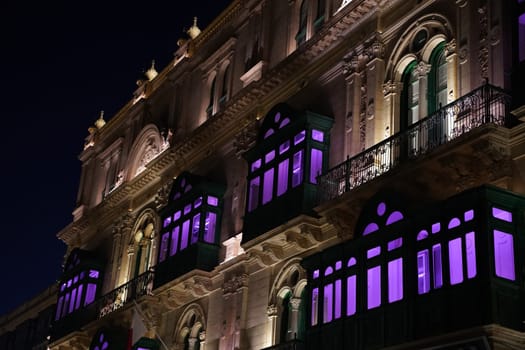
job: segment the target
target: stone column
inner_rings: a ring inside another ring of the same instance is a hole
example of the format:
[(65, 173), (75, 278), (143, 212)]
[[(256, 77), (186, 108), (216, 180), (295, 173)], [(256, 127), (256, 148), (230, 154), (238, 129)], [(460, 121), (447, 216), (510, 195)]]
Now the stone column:
[(458, 98), (458, 81), (460, 80), (458, 74), (458, 56), (456, 50), (456, 40), (451, 40), (445, 47), (445, 53), (447, 65), (447, 103), (450, 103), (454, 101)]
[(382, 84), (384, 80), (385, 71), (384, 54), (384, 45), (379, 35), (376, 33), (376, 37), (368, 47), (366, 51), (366, 55), (370, 61), (366, 64), (367, 78), (367, 85), (368, 96), (366, 116), (367, 118), (367, 136), (366, 147), (368, 148), (382, 141), (389, 135), (390, 125), (390, 120), (386, 117), (383, 109), (384, 103), (384, 97), (382, 91)]
[(190, 350), (195, 350), (195, 346), (198, 340), (196, 337), (190, 337), (188, 340), (189, 345), (188, 348)]
[[(419, 78), (419, 97), (418, 102), (419, 112), (418, 121), (424, 118), (428, 115), (428, 75), (431, 69), (431, 65), (422, 61), (420, 61), (414, 69), (416, 74)], [(415, 123), (417, 120), (413, 120), (412, 122)]]
[(267, 343), (268, 346), (272, 346), (276, 344), (277, 340), (277, 335), (278, 331), (277, 326), (277, 321), (278, 309), (276, 305), (272, 304), (267, 307), (267, 311), (269, 326), (269, 330), (267, 333), (268, 336)]
[(343, 74), (345, 75), (346, 85), (346, 116), (344, 132), (345, 150), (344, 158), (350, 156), (350, 157), (360, 152), (359, 143), (359, 122), (361, 89), (361, 76), (357, 73), (358, 65), (358, 58), (356, 54), (354, 54), (343, 63)]
[(199, 338), (200, 346), (200, 350), (206, 350), (206, 331), (204, 330), (202, 331), (200, 331), (198, 336)]
[(291, 298), (289, 302), (291, 307), (290, 323), (289, 326), (290, 334), (288, 335), (289, 339), (286, 340), (289, 340), (296, 339), (298, 335), (299, 328), (298, 325), (299, 309), (301, 305), (302, 300), (299, 298)]

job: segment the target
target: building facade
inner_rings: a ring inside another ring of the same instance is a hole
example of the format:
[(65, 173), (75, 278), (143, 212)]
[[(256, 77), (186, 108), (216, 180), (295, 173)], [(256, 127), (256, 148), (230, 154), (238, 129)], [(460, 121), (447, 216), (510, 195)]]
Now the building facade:
[(127, 104), (106, 122), (102, 115), (90, 130), (81, 154), (82, 172), (73, 221), (57, 234), (68, 246), (61, 283), (57, 286), (48, 345), (50, 349), (498, 349), (525, 349), (525, 156), (525, 11), (525, 1), (459, 0), (236, 0), (202, 31), (194, 24), (175, 52), (173, 61), (159, 73), (152, 66)]

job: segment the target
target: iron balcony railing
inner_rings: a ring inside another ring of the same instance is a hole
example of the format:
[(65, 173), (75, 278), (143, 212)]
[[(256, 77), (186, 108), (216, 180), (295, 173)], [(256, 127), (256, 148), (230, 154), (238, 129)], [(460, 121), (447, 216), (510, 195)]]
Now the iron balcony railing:
[(98, 312), (98, 318), (101, 318), (119, 309), (125, 305), (145, 295), (150, 295), (153, 289), (154, 271), (148, 271), (144, 273), (97, 299), (95, 302)]
[(376, 178), (390, 171), (405, 160), (411, 160), (431, 152), (441, 145), (445, 144), (483, 125), (488, 124), (504, 125), (509, 122), (510, 96), (502, 90), (487, 83), (455, 101), (441, 108), (431, 115), (411, 125), (405, 130), (396, 134), (336, 166), (318, 177), (318, 204), (331, 200)]

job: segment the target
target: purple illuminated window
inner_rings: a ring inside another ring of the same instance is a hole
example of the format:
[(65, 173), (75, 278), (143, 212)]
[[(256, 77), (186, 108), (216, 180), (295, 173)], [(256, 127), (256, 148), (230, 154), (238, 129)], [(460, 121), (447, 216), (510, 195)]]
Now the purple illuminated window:
[(514, 254), (513, 237), (511, 234), (498, 230), (494, 230), (494, 256), (495, 268), (496, 276), (510, 280), (515, 281), (515, 271)]
[(379, 226), (375, 223), (369, 223), (365, 228), (363, 232), (363, 236), (367, 235), (378, 230), (379, 228)]
[(375, 308), (381, 305), (381, 266), (378, 266), (368, 269), (367, 274), (367, 308), (370, 309)]
[(388, 218), (386, 222), (386, 225), (389, 225), (394, 223), (403, 219), (403, 216), (401, 212), (397, 211), (396, 211), (392, 213), (391, 213)]
[(257, 170), (261, 168), (261, 159), (257, 159), (259, 160), (254, 161), (251, 166), (251, 171), (252, 173)]
[(377, 256), (381, 253), (381, 247), (379, 246), (372, 248), (367, 251), (367, 258), (370, 259)]
[(286, 141), (280, 145), (279, 148), (279, 154), (283, 154), (284, 153), (288, 150), (289, 150), (290, 146), (290, 141)]
[(68, 308), (70, 297), (70, 293), (67, 293), (65, 296), (64, 303), (62, 309), (62, 316), (65, 316), (68, 310)]
[(290, 119), (288, 118), (286, 118), (282, 120), (279, 126), (279, 128), (282, 128), (290, 123)]
[(463, 273), (462, 245), (462, 238), (457, 238), (452, 240), (448, 242), (449, 254), (450, 278), (450, 283), (453, 285), (457, 284), (462, 283), (464, 278)]
[(417, 241), (419, 241), (427, 238), (428, 236), (428, 232), (426, 230), (422, 230), (418, 233), (417, 237)]
[(216, 218), (216, 214), (211, 212), (207, 212), (206, 215), (204, 232), (204, 236), (203, 238), (205, 242), (210, 243), (215, 243), (215, 234)]
[[(521, 62), (525, 61), (525, 13), (522, 13), (518, 18), (518, 51), (518, 58), (520, 62)], [(523, 3), (523, 1), (519, 0), (518, 3)]]
[(323, 317), (323, 322), (326, 323), (332, 321), (333, 317), (333, 284), (331, 283), (324, 286), (324, 290)]
[(385, 214), (386, 210), (386, 204), (383, 202), (382, 202), (378, 204), (377, 211), (377, 215), (379, 216), (383, 216)]
[(403, 243), (402, 237), (400, 237), (396, 239), (389, 242), (388, 243), (387, 250), (390, 251), (397, 249), (401, 247), (402, 247), (402, 241)]
[(200, 213), (194, 215), (192, 225), (191, 244), (193, 244), (197, 242), (200, 228)]
[(194, 202), (194, 208), (197, 208), (201, 206), (202, 202), (202, 197), (198, 197)]
[(354, 315), (356, 312), (356, 277), (357, 276), (353, 275), (347, 278), (347, 308), (346, 312), (347, 316)]
[(169, 232), (167, 232), (163, 234), (161, 238), (159, 253), (159, 262), (161, 262), (165, 260), (167, 256), (168, 245), (169, 237)]
[(174, 222), (178, 220), (178, 218), (179, 220), (181, 216), (181, 212), (180, 210), (175, 213), (173, 218)]
[(439, 222), (434, 224), (433, 223), (431, 230), (432, 234), (434, 234), (440, 232), (441, 228), (441, 224)]
[(271, 201), (273, 197), (273, 192), (274, 174), (274, 170), (275, 169), (271, 168), (264, 173), (263, 192), (262, 204), (265, 204)]
[(177, 253), (179, 237), (180, 226), (176, 226), (172, 231), (171, 235), (171, 239), (170, 256), (172, 256)]
[(323, 155), (322, 151), (314, 148), (312, 150), (311, 148), (310, 178), (310, 182), (314, 184), (318, 183), (317, 182), (317, 176), (321, 174), (322, 171)]
[(187, 204), (184, 208), (184, 215), (187, 215), (191, 210), (192, 206), (191, 204)]
[(317, 325), (318, 321), (318, 303), (319, 289), (315, 287), (312, 291), (311, 311), (311, 325)]
[(512, 222), (513, 221), (512, 217), (512, 213), (508, 211), (494, 207), (492, 209), (492, 214), (494, 218), (504, 221), (508, 222)]
[(332, 267), (328, 267), (325, 269), (324, 276), (328, 276), (332, 274), (333, 273), (333, 269)]
[(321, 131), (314, 129), (312, 131), (312, 139), (319, 142), (323, 142), (324, 140), (324, 133)]
[(339, 279), (335, 281), (335, 285), (334, 306), (334, 319), (339, 319), (341, 316), (341, 311), (342, 299), (341, 301), (342, 295), (342, 284), (340, 279)]
[(464, 221), (466, 222), (470, 221), (474, 219), (474, 210), (469, 210), (464, 213)]
[(441, 288), (443, 285), (443, 274), (442, 261), (441, 244), (437, 244), (432, 247), (433, 270), (434, 277), (433, 281), (435, 290), (436, 289)]
[(335, 269), (336, 271), (341, 269), (342, 267), (342, 261), (337, 261), (335, 264)]
[(418, 279), (418, 294), (424, 294), (430, 292), (430, 273), (429, 258), (429, 254), (428, 250), (425, 250), (418, 252), (417, 257)]
[(81, 299), (83, 288), (83, 284), (80, 284), (78, 288), (77, 294), (77, 298), (76, 302), (75, 309), (79, 309), (80, 307)]
[[(89, 277), (95, 279), (97, 279), (99, 276), (99, 271), (95, 270), (90, 270), (89, 273)], [(68, 283), (69, 285), (69, 282)]]
[(62, 304), (64, 297), (62, 296), (60, 296), (58, 301), (57, 303), (57, 307), (56, 311), (55, 320), (58, 320), (60, 318), (62, 309)]
[(269, 129), (265, 132), (264, 136), (264, 140), (265, 139), (272, 135), (273, 133), (274, 135), (274, 131), (273, 129)]
[(353, 257), (352, 257), (348, 260), (347, 267), (350, 267), (356, 265), (356, 259)]
[(319, 276), (319, 270), (317, 269), (318, 270), (314, 270), (313, 275), (313, 279), (317, 279)]
[(390, 303), (403, 299), (403, 258), (399, 258), (388, 262), (388, 299)]
[(217, 206), (218, 204), (218, 198), (214, 196), (208, 196), (207, 199), (207, 204), (211, 206)]
[(289, 159), (286, 159), (279, 163), (278, 168), (278, 177), (277, 192), (277, 196), (280, 196), (286, 192), (288, 188), (288, 183), (289, 163)]
[(260, 177), (255, 177), (257, 178), (252, 179), (250, 183), (249, 195), (248, 210), (250, 212), (257, 208), (259, 201)]
[(75, 285), (78, 281), (78, 275), (73, 278), (73, 282)]
[(275, 157), (275, 150), (273, 150), (271, 151), (265, 155), (265, 164), (266, 164), (272, 161)]
[(303, 152), (302, 150), (300, 151), (295, 153), (293, 157), (292, 172), (292, 187), (295, 187), (301, 184), (303, 180), (303, 163), (302, 165), (303, 157)]
[(459, 227), (461, 225), (461, 221), (457, 218), (452, 218), (454, 219), (451, 219), (448, 225), (448, 229), (453, 229), (451, 228)]
[(76, 295), (76, 288), (75, 288), (72, 290), (71, 297), (68, 312), (68, 313), (72, 313), (74, 310)]
[(294, 145), (296, 145), (304, 141), (306, 133), (305, 130), (303, 130), (294, 137)]
[(185, 220), (182, 226), (181, 242), (180, 246), (180, 250), (181, 250), (185, 249), (188, 245), (189, 234), (190, 220)]
[[(68, 288), (71, 287), (72, 283), (72, 280), (68, 280), (67, 285)], [(90, 272), (90, 276), (91, 278), (91, 274)]]
[(170, 225), (171, 221), (171, 217), (167, 217), (167, 219), (166, 217), (163, 223), (163, 227), (168, 227), (166, 226)]
[(475, 232), (470, 232), (465, 235), (466, 253), (467, 276), (468, 279), (473, 278), (477, 275), (476, 260), (475, 235)]
[(84, 305), (88, 305), (92, 303), (95, 299), (96, 291), (96, 284), (90, 283), (87, 286), (87, 288)]

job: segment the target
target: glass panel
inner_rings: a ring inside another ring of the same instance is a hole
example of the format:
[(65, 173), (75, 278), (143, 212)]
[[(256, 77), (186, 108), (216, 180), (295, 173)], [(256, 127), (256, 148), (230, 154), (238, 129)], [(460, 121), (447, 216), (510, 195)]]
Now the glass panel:
[(317, 184), (317, 175), (321, 175), (322, 171), (323, 155), (322, 151), (314, 148), (312, 150), (311, 148), (310, 178), (310, 182), (316, 184)]
[(200, 212), (193, 217), (192, 227), (191, 244), (193, 244), (197, 242), (198, 241), (200, 226)]
[(94, 301), (96, 293), (96, 284), (90, 283), (89, 283), (87, 287), (86, 295), (84, 305), (88, 305), (92, 303)]
[(418, 233), (417, 237), (417, 241), (419, 241), (427, 238), (428, 236), (428, 232), (426, 230), (422, 230)]
[(334, 311), (334, 319), (339, 319), (341, 316), (341, 307), (342, 303), (341, 299), (342, 295), (342, 284), (340, 279), (339, 279), (335, 281), (335, 289), (334, 302), (335, 306)]
[(465, 235), (466, 251), (467, 276), (469, 279), (475, 277), (477, 273), (476, 260), (475, 234), (474, 232), (470, 232)]
[(159, 255), (159, 262), (161, 262), (165, 260), (167, 256), (168, 245), (169, 239), (169, 232), (167, 232), (162, 235), (160, 244)]
[(336, 271), (341, 269), (342, 267), (342, 261), (337, 261), (335, 264), (335, 269)]
[(440, 223), (436, 223), (434, 225), (433, 223), (431, 230), (433, 235), (434, 234), (440, 232), (441, 228), (441, 224)]
[(74, 288), (71, 293), (71, 298), (69, 306), (68, 313), (74, 312), (73, 311), (75, 306), (75, 302), (77, 293), (77, 289), (75, 288)]
[(300, 151), (295, 153), (293, 157), (292, 174), (292, 187), (295, 187), (301, 184), (303, 180), (303, 166), (302, 164), (303, 152), (302, 150)]
[(163, 227), (167, 227), (171, 222), (171, 216), (166, 218), (165, 218), (163, 223)]
[(90, 270), (89, 273), (89, 277), (95, 279), (97, 279), (99, 276), (99, 271), (95, 270)]
[(348, 260), (347, 267), (350, 267), (356, 265), (356, 259), (353, 257), (352, 257)]
[(474, 219), (474, 210), (469, 210), (464, 213), (464, 220), (465, 222), (470, 221)]
[(347, 278), (347, 316), (354, 315), (356, 312), (356, 277), (357, 276), (353, 275)]
[(262, 204), (265, 204), (271, 201), (273, 197), (274, 172), (274, 171), (273, 167), (264, 173), (263, 193)]
[(191, 204), (187, 204), (184, 208), (184, 215), (188, 214), (191, 210), (192, 206)]
[(370, 309), (377, 307), (381, 305), (381, 266), (378, 266), (368, 269), (367, 274), (367, 308)]
[(377, 256), (381, 253), (381, 247), (379, 246), (368, 250), (367, 253), (367, 258), (370, 259)]
[(494, 207), (492, 209), (492, 214), (494, 218), (504, 221), (508, 222), (512, 222), (513, 221), (512, 217), (512, 213), (508, 211)]
[(391, 251), (400, 248), (402, 245), (402, 237), (400, 237), (396, 239), (389, 242), (387, 247), (388, 251)]
[(324, 133), (321, 131), (314, 129), (312, 131), (312, 139), (319, 142), (323, 142), (324, 140)]
[(434, 284), (434, 288), (438, 289), (439, 288), (443, 286), (443, 274), (442, 261), (441, 244), (437, 244), (432, 247), (433, 270), (434, 278), (433, 280)]
[(304, 141), (306, 133), (305, 130), (303, 130), (294, 137), (294, 145), (296, 145)]
[(198, 197), (194, 202), (194, 208), (197, 208), (201, 206), (202, 202), (202, 197)]
[(208, 205), (213, 206), (217, 206), (218, 204), (218, 198), (214, 196), (208, 196), (207, 201)]
[(311, 311), (311, 324), (313, 325), (317, 325), (318, 321), (318, 296), (319, 292), (318, 288), (314, 288), (312, 291)]
[(458, 284), (463, 282), (463, 271), (462, 248), (462, 238), (456, 238), (456, 239), (449, 241), (449, 254), (450, 276), (450, 283), (453, 285)]
[(324, 293), (323, 298), (324, 296), (323, 311), (323, 322), (326, 323), (332, 321), (333, 317), (333, 284), (331, 283), (324, 286)]
[(60, 296), (58, 301), (57, 306), (55, 318), (55, 320), (58, 320), (60, 318), (62, 309), (63, 296)]
[(459, 227), (461, 225), (461, 221), (457, 218), (452, 218), (454, 219), (451, 219), (448, 225), (448, 229), (453, 229), (451, 228)]
[(62, 307), (62, 316), (64, 316), (66, 315), (68, 311), (68, 307), (70, 298), (70, 293), (67, 293), (65, 296), (64, 303)]
[(207, 212), (205, 221), (204, 238), (203, 238), (205, 242), (210, 243), (215, 243), (215, 236), (216, 218), (216, 214), (211, 212)]
[(314, 271), (313, 274), (313, 279), (315, 279), (319, 277), (319, 269), (318, 269)]
[(333, 271), (332, 267), (328, 267), (325, 269), (324, 276), (328, 276), (332, 274), (333, 272)]
[(496, 276), (510, 280), (514, 281), (515, 279), (514, 247), (513, 246), (513, 237), (511, 234), (497, 230), (494, 230), (494, 254), (495, 268)]
[(260, 169), (261, 165), (261, 159), (257, 159), (259, 160), (254, 161), (251, 166), (251, 171), (252, 173), (257, 170)]
[(286, 152), (290, 147), (290, 141), (286, 141), (280, 145), (279, 148), (279, 154), (282, 154)]
[(188, 245), (189, 234), (190, 220), (185, 220), (187, 221), (184, 221), (182, 228), (181, 240), (180, 249), (181, 250), (185, 249)]
[(80, 284), (78, 288), (76, 302), (75, 309), (79, 309), (80, 307), (81, 299), (83, 288), (83, 284)]
[(179, 218), (180, 220), (181, 215), (181, 211), (180, 210), (175, 213), (173, 219), (175, 223)]
[(265, 155), (265, 164), (267, 164), (272, 161), (275, 157), (275, 150), (273, 150), (271, 151)]
[(398, 258), (388, 263), (388, 299), (390, 303), (403, 299), (403, 258)]
[(178, 249), (178, 245), (179, 237), (180, 226), (176, 226), (172, 231), (171, 236), (171, 240), (170, 255), (172, 256), (176, 253)]
[(273, 129), (269, 129), (265, 132), (264, 136), (264, 140), (265, 139), (274, 134), (274, 130)]
[(283, 194), (287, 191), (288, 185), (289, 162), (289, 159), (286, 159), (279, 163), (278, 170), (278, 177), (277, 192), (277, 196), (279, 196)]
[(417, 257), (418, 279), (418, 294), (428, 293), (430, 289), (430, 276), (429, 257), (429, 253), (427, 249), (422, 251), (418, 252)]
[(249, 193), (248, 210), (250, 212), (257, 208), (259, 201), (260, 177), (255, 177), (257, 178), (252, 179), (250, 183)]

